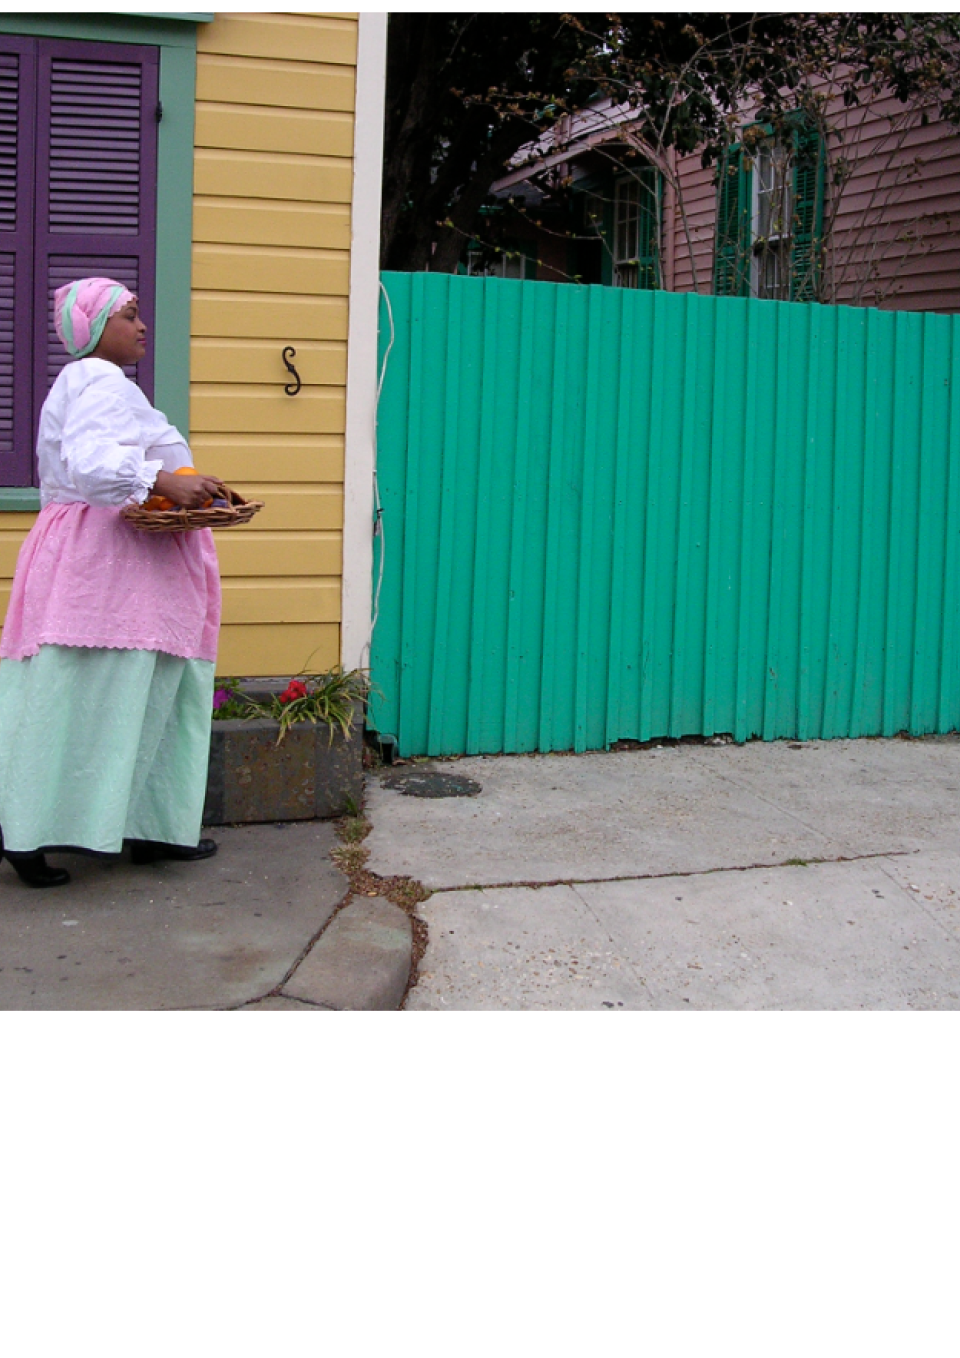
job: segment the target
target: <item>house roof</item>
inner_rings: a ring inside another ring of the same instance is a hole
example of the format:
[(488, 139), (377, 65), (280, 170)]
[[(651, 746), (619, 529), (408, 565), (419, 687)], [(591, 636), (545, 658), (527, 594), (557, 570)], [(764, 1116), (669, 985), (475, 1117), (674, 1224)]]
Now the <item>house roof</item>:
[(615, 105), (611, 99), (606, 98), (577, 113), (560, 119), (539, 137), (520, 148), (513, 159), (513, 167), (493, 184), (492, 191), (495, 196), (505, 196), (509, 194), (537, 199), (543, 197), (543, 191), (531, 181), (549, 171), (563, 167), (576, 178), (584, 173), (571, 163), (602, 147), (609, 147), (611, 143), (630, 146), (632, 150), (642, 150), (642, 145), (637, 138), (626, 139), (624, 133), (634, 115), (633, 109), (627, 104)]

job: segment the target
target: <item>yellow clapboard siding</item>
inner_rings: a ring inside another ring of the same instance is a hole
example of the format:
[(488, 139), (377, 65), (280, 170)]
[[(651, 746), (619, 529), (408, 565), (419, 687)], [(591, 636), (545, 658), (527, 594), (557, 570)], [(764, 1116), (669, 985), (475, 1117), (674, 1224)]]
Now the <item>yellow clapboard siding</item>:
[(257, 483), (269, 491), (271, 481), (300, 482), (312, 485), (342, 482), (344, 474), (344, 441), (341, 435), (288, 435), (269, 431), (262, 434), (236, 433), (232, 434), (214, 433), (198, 434), (191, 437), (191, 447), (197, 460), (202, 461), (231, 485)]
[[(224, 619), (218, 668), (221, 675), (281, 675), (332, 666), (339, 660), (346, 364), (353, 171), (355, 64), (358, 15), (299, 13), (220, 14), (201, 30), (198, 51), (191, 333), (191, 442), (195, 461), (265, 507), (248, 526), (216, 533), (224, 586)], [(295, 398), (283, 391), (291, 379), (281, 353), (289, 344), (303, 385)]]
[(271, 199), (350, 204), (352, 198), (353, 166), (351, 159), (319, 156), (270, 154), (250, 151), (211, 150), (199, 148), (194, 157), (194, 190), (199, 195), (253, 199)]
[(218, 13), (212, 23), (198, 25), (197, 47), (198, 53), (311, 61), (350, 66), (356, 65), (357, 23), (353, 20), (278, 13), (258, 14)]
[(297, 575), (339, 577), (342, 567), (342, 535), (337, 532), (313, 533), (260, 533), (252, 525), (246, 528), (214, 531), (222, 577), (267, 576)]
[(263, 200), (244, 200), (197, 197), (194, 201), (193, 237), (196, 242), (307, 247), (329, 250), (350, 250), (350, 207), (340, 204), (288, 202), (282, 203)]
[[(285, 630), (291, 625), (310, 623), (338, 623), (340, 616), (341, 586), (339, 576), (292, 578), (249, 577), (233, 578), (231, 571), (223, 570), (223, 622), (225, 631), (238, 624), (260, 624), (283, 625)], [(11, 593), (9, 585), (0, 585), (0, 616), (5, 616)], [(301, 656), (277, 670), (264, 669), (263, 673), (280, 673), (303, 664), (305, 657)], [(339, 569), (339, 549), (336, 554), (336, 568)]]
[(36, 520), (37, 515), (33, 513), (12, 513), (4, 513), (0, 519), (0, 624), (5, 617), (18, 555), (24, 540)]
[(276, 578), (225, 579), (223, 586), (223, 622), (227, 624), (248, 623), (307, 623), (339, 621), (341, 591), (339, 578)]
[(33, 526), (37, 518), (37, 512), (11, 512), (0, 515), (0, 529), (5, 537), (8, 533), (25, 535)]
[(223, 432), (228, 430), (268, 432), (345, 432), (345, 392), (340, 388), (304, 387), (296, 397), (286, 395), (279, 381), (276, 387), (228, 386), (201, 384), (191, 386), (190, 405), (190, 426), (193, 431)]
[[(342, 566), (342, 542), (340, 531), (308, 533), (261, 533), (252, 526), (241, 529), (220, 530), (216, 534), (222, 576), (314, 575), (319, 576), (338, 576)], [(0, 602), (4, 615), (9, 599), (16, 554), (8, 572), (5, 559), (0, 574)], [(262, 513), (253, 523), (259, 523)]]
[(197, 98), (202, 101), (351, 113), (355, 105), (355, 71), (350, 67), (307, 63), (300, 61), (279, 61), (256, 58), (221, 57), (205, 53), (197, 59)]
[[(18, 515), (3, 515), (0, 530), (0, 579), (12, 580), (16, 565), (17, 557), (21, 546), (32, 524), (32, 519), (36, 516)], [(9, 519), (14, 517), (25, 520), (31, 520), (18, 529), (11, 529), (8, 523)]]
[(349, 252), (345, 251), (269, 248), (203, 243), (194, 246), (192, 258), (192, 276), (194, 289), (231, 290), (240, 282), (245, 291), (284, 293), (301, 296), (312, 295), (346, 296), (349, 288)]
[[(274, 384), (279, 381), (285, 384), (293, 381), (281, 358), (283, 346), (271, 340), (240, 340), (217, 337), (193, 339), (191, 346), (191, 374), (195, 382)], [(346, 345), (338, 342), (307, 341), (296, 345), (292, 360), (303, 383), (327, 387), (344, 385), (346, 369)]]
[[(235, 487), (245, 498), (261, 500), (265, 505), (249, 526), (251, 532), (255, 523), (258, 531), (271, 532), (296, 531), (343, 531), (343, 496), (340, 486), (318, 489), (311, 487), (278, 488), (272, 485), (243, 482)], [(226, 531), (240, 533), (246, 531), (245, 527)]]
[(286, 676), (302, 671), (317, 673), (330, 669), (339, 663), (339, 625), (335, 623), (290, 624), (226, 625), (221, 629), (216, 673), (223, 677), (255, 677)]
[(268, 108), (204, 102), (197, 104), (195, 142), (197, 147), (351, 158), (353, 154), (354, 122), (352, 114), (313, 110)]
[(346, 298), (274, 296), (240, 292), (244, 280), (237, 278), (238, 291), (194, 292), (192, 300), (192, 333), (194, 337), (212, 336), (245, 339), (277, 339), (284, 346), (312, 339), (345, 341), (347, 337), (348, 311)]

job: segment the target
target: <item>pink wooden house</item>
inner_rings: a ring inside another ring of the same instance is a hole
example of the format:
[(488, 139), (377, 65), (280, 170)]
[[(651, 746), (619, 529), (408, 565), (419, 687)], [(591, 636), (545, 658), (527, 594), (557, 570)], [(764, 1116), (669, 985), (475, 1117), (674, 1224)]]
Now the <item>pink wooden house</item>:
[[(953, 126), (902, 107), (892, 96), (836, 114), (825, 137), (800, 122), (785, 136), (775, 137), (759, 123), (743, 119), (740, 137), (721, 166), (702, 167), (700, 156), (650, 152), (633, 133), (629, 116), (601, 102), (584, 114), (557, 125), (539, 144), (536, 162), (519, 165), (494, 186), (502, 204), (500, 240), (508, 251), (492, 263), (488, 252), (478, 267), (509, 276), (712, 293), (950, 313), (960, 310), (960, 136)], [(565, 204), (550, 191), (561, 180), (574, 189)]]

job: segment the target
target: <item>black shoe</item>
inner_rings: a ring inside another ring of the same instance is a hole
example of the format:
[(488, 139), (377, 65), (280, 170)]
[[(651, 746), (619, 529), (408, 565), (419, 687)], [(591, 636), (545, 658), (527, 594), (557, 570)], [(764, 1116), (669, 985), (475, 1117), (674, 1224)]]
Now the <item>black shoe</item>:
[[(7, 857), (17, 874), (24, 883), (33, 887), (47, 887), (64, 885), (70, 882), (70, 876), (67, 870), (52, 868), (47, 864), (43, 853), (37, 852), (28, 854), (6, 853)], [(0, 859), (4, 857), (5, 851), (2, 830), (0, 828)]]
[(24, 884), (37, 888), (62, 886), (70, 882), (70, 875), (66, 870), (49, 866), (43, 853), (37, 852), (32, 854), (7, 852), (6, 856), (20, 879)]
[(218, 849), (217, 843), (211, 839), (201, 839), (196, 847), (189, 847), (150, 841), (131, 841), (131, 862), (136, 865), (145, 865), (161, 860), (194, 861), (214, 856)]

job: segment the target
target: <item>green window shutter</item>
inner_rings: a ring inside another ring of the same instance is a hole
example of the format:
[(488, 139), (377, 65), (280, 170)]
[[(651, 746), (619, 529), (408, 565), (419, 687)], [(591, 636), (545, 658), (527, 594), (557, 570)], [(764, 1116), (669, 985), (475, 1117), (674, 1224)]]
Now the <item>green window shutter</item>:
[(721, 162), (718, 192), (717, 226), (714, 259), (714, 294), (744, 296), (749, 294), (749, 245), (750, 183), (741, 146), (728, 149)]
[(822, 140), (816, 128), (800, 127), (794, 130), (793, 209), (793, 241), (791, 255), (790, 298), (795, 301), (815, 301), (819, 299), (822, 270), (822, 252), (825, 164)]

